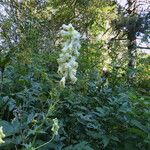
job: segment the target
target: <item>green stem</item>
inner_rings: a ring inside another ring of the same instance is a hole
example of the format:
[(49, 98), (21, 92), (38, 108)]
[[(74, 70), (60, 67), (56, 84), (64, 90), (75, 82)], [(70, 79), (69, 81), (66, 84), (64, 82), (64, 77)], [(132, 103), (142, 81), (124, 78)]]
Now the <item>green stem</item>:
[[(36, 133), (33, 139), (32, 146), (35, 144), (36, 136), (37, 138), (37, 133)], [(44, 118), (43, 122), (41, 124), (36, 130), (39, 130), (43, 125), (46, 119)]]
[[(36, 129), (38, 130), (42, 127), (46, 120), (49, 114), (49, 113), (51, 106), (50, 106), (46, 115), (44, 119), (43, 120), (43, 121), (39, 127)], [(37, 138), (37, 133), (36, 133), (33, 139), (32, 146), (35, 144), (36, 136)]]
[(54, 133), (53, 136), (51, 140), (33, 149), (36, 150), (46, 145), (52, 141), (54, 139), (55, 135)]

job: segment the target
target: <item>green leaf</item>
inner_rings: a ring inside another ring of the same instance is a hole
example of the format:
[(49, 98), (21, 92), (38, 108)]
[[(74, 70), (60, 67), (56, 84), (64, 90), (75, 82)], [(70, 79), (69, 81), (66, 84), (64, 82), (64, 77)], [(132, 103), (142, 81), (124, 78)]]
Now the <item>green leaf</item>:
[(6, 121), (0, 120), (0, 126), (2, 126), (4, 131), (5, 135), (8, 136), (12, 135), (18, 132), (19, 131), (18, 128), (16, 128), (13, 124)]
[(135, 135), (140, 136), (144, 138), (148, 137), (147, 136), (147, 134), (141, 130), (136, 128), (129, 128), (128, 130), (129, 132), (134, 134)]
[(131, 124), (134, 126), (135, 126), (140, 129), (146, 133), (149, 133), (148, 129), (138, 121), (136, 120), (131, 120)]
[(103, 134), (102, 141), (105, 149), (105, 147), (107, 147), (110, 141), (110, 138), (108, 136), (104, 135)]
[(95, 150), (89, 146), (87, 142), (84, 141), (79, 143), (78, 144), (69, 146), (63, 149), (66, 150)]

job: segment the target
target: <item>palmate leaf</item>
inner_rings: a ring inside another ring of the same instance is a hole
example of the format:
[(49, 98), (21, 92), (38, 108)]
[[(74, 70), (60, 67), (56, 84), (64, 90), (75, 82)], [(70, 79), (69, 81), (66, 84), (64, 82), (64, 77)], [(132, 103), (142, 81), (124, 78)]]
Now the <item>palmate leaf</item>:
[(2, 120), (0, 120), (0, 126), (2, 126), (5, 134), (6, 136), (6, 137), (14, 134), (20, 131), (19, 130), (19, 129), (17, 124), (13, 124), (9, 122)]

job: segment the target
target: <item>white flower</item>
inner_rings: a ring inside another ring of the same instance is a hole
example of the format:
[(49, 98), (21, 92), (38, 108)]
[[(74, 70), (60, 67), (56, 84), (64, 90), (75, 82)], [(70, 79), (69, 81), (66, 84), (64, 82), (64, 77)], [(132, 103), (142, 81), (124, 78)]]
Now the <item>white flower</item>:
[(0, 129), (0, 144), (2, 144), (6, 142), (4, 141), (3, 140), (2, 138), (5, 138), (5, 133), (4, 135), (3, 130), (1, 126)]
[(77, 80), (77, 79), (71, 72), (69, 75), (72, 83), (74, 84)]
[(80, 53), (75, 49), (74, 51), (74, 55), (78, 57)]
[(72, 69), (71, 72), (73, 75), (76, 75), (77, 70), (76, 69)]
[(58, 119), (56, 118), (54, 119), (53, 120), (53, 125), (51, 130), (52, 130), (54, 135), (58, 135), (59, 126), (58, 123)]
[(65, 87), (66, 77), (63, 77), (60, 81), (60, 85), (63, 87)]
[(81, 36), (79, 32), (75, 30), (72, 24), (67, 25), (63, 24), (62, 27), (62, 31), (61, 29), (60, 34), (62, 37), (64, 42), (62, 44), (63, 49), (62, 47), (61, 53), (58, 58), (57, 61), (59, 65), (58, 69), (58, 73), (62, 76), (62, 79), (60, 81), (60, 85), (64, 87), (65, 87), (65, 83), (67, 78), (70, 78), (71, 82), (74, 83), (77, 81), (76, 74), (78, 66), (78, 63), (76, 62), (77, 58), (78, 57), (80, 53), (77, 51), (81, 48), (80, 41)]
[(66, 52), (68, 49), (68, 45), (64, 45), (63, 50), (62, 48), (62, 52)]

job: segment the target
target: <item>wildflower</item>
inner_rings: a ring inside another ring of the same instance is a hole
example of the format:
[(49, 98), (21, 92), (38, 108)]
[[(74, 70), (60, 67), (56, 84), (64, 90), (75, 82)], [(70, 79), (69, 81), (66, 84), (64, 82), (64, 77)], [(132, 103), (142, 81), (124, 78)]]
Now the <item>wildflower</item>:
[(64, 76), (60, 81), (60, 85), (63, 87), (65, 87), (65, 83), (66, 79)]
[(54, 119), (53, 120), (53, 125), (51, 130), (52, 130), (54, 135), (58, 135), (59, 126), (58, 123), (58, 119), (56, 118)]
[(0, 129), (0, 144), (2, 144), (6, 142), (4, 141), (3, 140), (2, 138), (5, 138), (5, 133), (4, 135), (3, 130), (1, 126)]
[(77, 58), (78, 57), (80, 53), (78, 51), (80, 48), (81, 47), (80, 42), (80, 38), (81, 36), (79, 32), (75, 30), (72, 24), (67, 25), (63, 24), (65, 25), (62, 25), (62, 31), (61, 29), (60, 34), (64, 40), (64, 42), (62, 44), (63, 49), (62, 47), (61, 53), (58, 58), (57, 61), (59, 65), (58, 69), (58, 73), (62, 76), (62, 79), (60, 81), (60, 85), (64, 87), (65, 87), (65, 83), (67, 78), (69, 78), (73, 84), (74, 83), (77, 81), (76, 74), (78, 66), (78, 63), (76, 62)]

